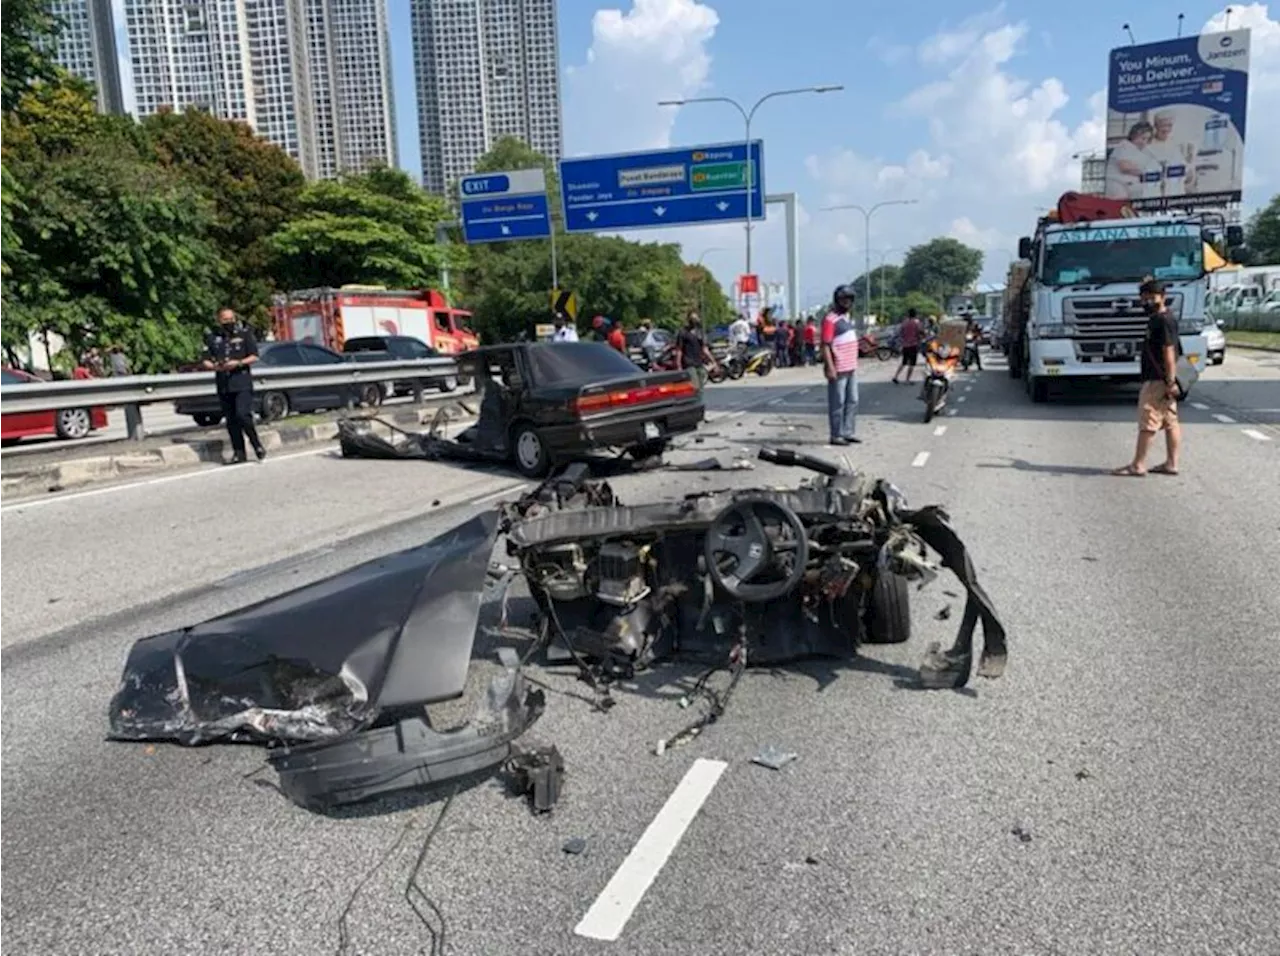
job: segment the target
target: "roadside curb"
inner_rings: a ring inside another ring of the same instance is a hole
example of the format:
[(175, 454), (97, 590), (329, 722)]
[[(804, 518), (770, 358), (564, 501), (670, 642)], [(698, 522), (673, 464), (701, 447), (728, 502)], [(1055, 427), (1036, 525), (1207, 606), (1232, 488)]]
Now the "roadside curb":
[[(5, 474), (0, 481), (0, 489), (5, 499), (30, 497), (78, 488), (145, 473), (160, 473), (223, 461), (230, 453), (229, 439), (224, 437), (189, 439), (149, 451), (93, 456), (39, 465)], [(259, 430), (259, 435), (268, 453), (288, 448), (299, 448), (333, 441), (338, 435), (337, 421), (304, 425), (283, 424)], [(465, 399), (445, 406), (438, 405), (378, 415), (398, 425), (414, 426), (429, 423), (443, 407), (466, 413)]]

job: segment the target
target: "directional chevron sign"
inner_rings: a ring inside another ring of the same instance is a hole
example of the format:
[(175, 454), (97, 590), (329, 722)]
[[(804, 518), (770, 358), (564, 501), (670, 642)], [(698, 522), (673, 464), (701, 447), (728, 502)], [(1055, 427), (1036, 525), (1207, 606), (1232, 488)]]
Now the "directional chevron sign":
[[(565, 159), (559, 163), (565, 227), (568, 232), (614, 231), (742, 220), (747, 219), (747, 144), (740, 142), (642, 153)], [(751, 219), (764, 218), (763, 146), (760, 140), (750, 143), (750, 157), (755, 169), (751, 176)]]
[(513, 171), (479, 174), (463, 177), (459, 182), (461, 218), (465, 240), (468, 244), (546, 238), (550, 236), (550, 220), (544, 173), (542, 169), (526, 169)]

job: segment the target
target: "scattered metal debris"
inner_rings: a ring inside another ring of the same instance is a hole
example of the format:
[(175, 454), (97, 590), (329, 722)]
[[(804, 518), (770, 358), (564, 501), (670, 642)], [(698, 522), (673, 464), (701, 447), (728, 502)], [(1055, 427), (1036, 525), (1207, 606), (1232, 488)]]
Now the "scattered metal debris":
[(946, 605), (934, 614), (934, 620), (944, 621), (947, 620), (951, 617), (951, 605)]
[(1010, 833), (1016, 837), (1024, 844), (1032, 841), (1032, 834), (1029, 828), (1021, 825), (1017, 825), (1011, 829)]
[(512, 749), (512, 756), (505, 762), (504, 769), (514, 793), (528, 796), (534, 813), (545, 813), (553, 808), (561, 796), (565, 768), (562, 756), (554, 745), (528, 749), (515, 745)]
[(576, 855), (582, 854), (587, 849), (587, 843), (585, 839), (581, 837), (572, 837), (562, 845), (562, 851), (567, 854)]
[(774, 745), (766, 745), (751, 759), (751, 763), (763, 766), (774, 771), (780, 770), (788, 764), (798, 759), (798, 753), (784, 751)]

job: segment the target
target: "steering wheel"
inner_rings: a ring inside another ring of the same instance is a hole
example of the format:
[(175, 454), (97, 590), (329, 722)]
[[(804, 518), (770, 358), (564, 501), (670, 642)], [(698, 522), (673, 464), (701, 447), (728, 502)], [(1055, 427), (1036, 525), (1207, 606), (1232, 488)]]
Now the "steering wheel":
[[(805, 572), (808, 555), (807, 531), (793, 510), (768, 498), (744, 498), (733, 503), (718, 515), (706, 533), (704, 551), (708, 573), (715, 584), (731, 597), (749, 603), (765, 602), (786, 595), (799, 584)], [(751, 583), (771, 571), (785, 571), (781, 580)], [(771, 535), (769, 523), (777, 528)]]

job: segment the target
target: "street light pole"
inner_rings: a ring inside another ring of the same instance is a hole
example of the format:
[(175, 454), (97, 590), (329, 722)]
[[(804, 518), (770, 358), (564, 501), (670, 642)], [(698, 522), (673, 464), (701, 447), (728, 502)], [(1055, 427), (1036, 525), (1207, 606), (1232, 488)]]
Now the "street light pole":
[(825, 93), (843, 90), (843, 85), (823, 85), (802, 88), (779, 90), (766, 94), (756, 101), (749, 110), (743, 107), (737, 100), (727, 97), (701, 97), (659, 101), (658, 106), (682, 106), (695, 103), (726, 103), (736, 108), (743, 118), (745, 127), (746, 171), (746, 264), (745, 274), (752, 275), (752, 249), (751, 240), (752, 218), (752, 193), (754, 166), (751, 160), (751, 124), (754, 116), (759, 107), (769, 100), (777, 97), (810, 93)]
[(870, 316), (869, 310), (871, 299), (871, 272), (870, 225), (872, 214), (880, 208), (892, 205), (905, 205), (916, 204), (918, 200), (911, 199), (907, 200), (891, 200), (883, 201), (872, 206), (868, 209), (856, 204), (845, 204), (829, 207), (824, 207), (822, 211), (857, 210), (863, 214), (865, 226), (865, 264), (866, 306), (864, 306), (864, 316)]
[(881, 251), (878, 268), (881, 270), (881, 293), (880, 297), (881, 301), (881, 314), (883, 315), (885, 311), (886, 285), (885, 273), (884, 272), (886, 256), (891, 252), (899, 251), (896, 246)]
[[(705, 274), (699, 273), (697, 282), (698, 290), (698, 310), (700, 319), (704, 314), (705, 310), (704, 293), (704, 288)], [(703, 250), (698, 257), (695, 263), (702, 268), (704, 257), (709, 254), (726, 251), (720, 247), (713, 247)]]

